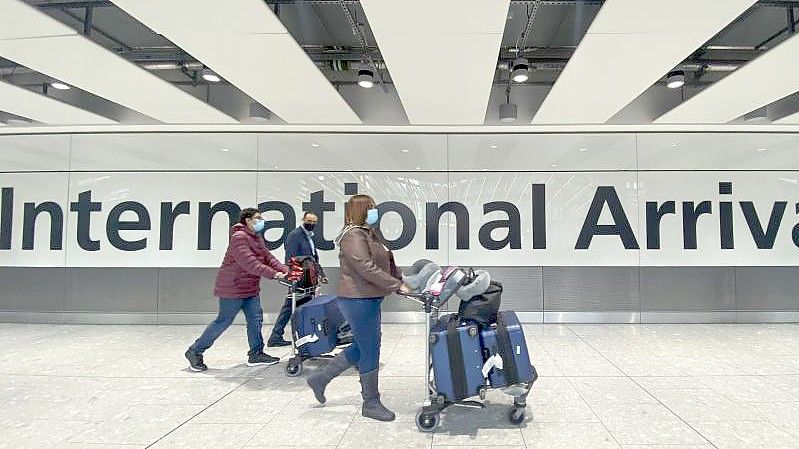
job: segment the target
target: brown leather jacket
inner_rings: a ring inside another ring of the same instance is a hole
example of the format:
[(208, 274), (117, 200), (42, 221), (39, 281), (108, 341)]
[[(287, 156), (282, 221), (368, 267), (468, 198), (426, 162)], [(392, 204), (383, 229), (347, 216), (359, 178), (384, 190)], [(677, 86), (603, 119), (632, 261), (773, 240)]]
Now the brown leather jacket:
[(341, 278), (337, 288), (337, 295), (346, 298), (362, 298), (383, 297), (398, 290), (402, 286), (401, 273), (393, 262), (393, 254), (383, 245), (383, 240), (374, 229), (368, 226), (346, 226), (337, 239), (340, 250), (339, 255), (341, 274)]

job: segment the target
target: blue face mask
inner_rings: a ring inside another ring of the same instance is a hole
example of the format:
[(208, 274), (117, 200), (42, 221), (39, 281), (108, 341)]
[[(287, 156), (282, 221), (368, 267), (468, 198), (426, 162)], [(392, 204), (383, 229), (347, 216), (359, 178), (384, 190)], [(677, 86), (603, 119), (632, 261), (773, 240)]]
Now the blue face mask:
[(261, 219), (259, 219), (254, 223), (253, 228), (254, 232), (259, 233), (263, 231), (265, 227), (265, 221)]
[(367, 213), (366, 223), (370, 225), (374, 225), (378, 221), (379, 217), (379, 213), (378, 209), (374, 208), (368, 210)]

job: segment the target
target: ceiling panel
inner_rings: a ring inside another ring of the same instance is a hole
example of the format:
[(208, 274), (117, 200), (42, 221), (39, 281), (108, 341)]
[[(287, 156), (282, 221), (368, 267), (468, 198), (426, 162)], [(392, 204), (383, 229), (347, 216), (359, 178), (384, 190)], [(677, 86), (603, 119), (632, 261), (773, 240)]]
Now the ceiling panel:
[(507, 18), (509, 0), (438, 0), (433, 2), (422, 0), (408, 0), (401, 2), (378, 0), (360, 0), (362, 6), (411, 124), (483, 124), (493, 81), (501, 41)]
[(604, 123), (716, 34), (753, 4), (756, 0), (672, 0), (667, 2), (650, 0), (606, 0), (591, 26), (533, 119), (533, 124), (551, 124)]
[(288, 123), (360, 124), (360, 119), (300, 47), (265, 2), (258, 0), (238, 0), (231, 2), (220, 2), (212, 0), (173, 0), (166, 2), (155, 0), (112, 0), (121, 8), (157, 33), (161, 34), (186, 51), (251, 97), (265, 106)]
[(24, 3), (18, 0), (0, 0), (0, 34), (0, 39), (36, 38), (35, 37), (66, 35), (72, 35), (77, 34), (75, 30), (55, 20), (44, 14), (31, 14), (37, 12)]
[[(787, 40), (753, 60), (655, 120), (655, 123), (718, 123), (725, 123), (789, 95), (799, 90), (799, 79), (794, 75), (799, 69), (799, 34)], [(778, 123), (799, 123), (799, 115), (792, 115), (776, 121)]]
[(99, 124), (116, 124), (116, 121), (93, 113), (21, 87), (0, 81), (0, 110), (5, 112), (24, 117), (43, 123), (53, 125), (76, 125)]
[[(35, 9), (16, 0), (0, 0), (0, 56), (91, 93), (166, 123), (238, 123), (236, 120), (195, 97), (116, 55)], [(33, 24), (34, 33), (21, 33), (15, 30), (18, 23)]]

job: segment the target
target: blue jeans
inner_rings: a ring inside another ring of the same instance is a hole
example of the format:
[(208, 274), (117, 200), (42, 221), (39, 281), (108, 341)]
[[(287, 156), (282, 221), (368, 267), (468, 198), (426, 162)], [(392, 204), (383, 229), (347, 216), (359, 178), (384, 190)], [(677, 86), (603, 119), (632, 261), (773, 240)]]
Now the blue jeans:
[(207, 349), (211, 347), (215, 341), (233, 322), (239, 311), (243, 310), (245, 315), (250, 353), (259, 353), (263, 351), (264, 343), (261, 331), (263, 319), (263, 313), (259, 296), (249, 297), (250, 298), (235, 299), (220, 298), (218, 317), (210, 323), (203, 333), (189, 349), (197, 354), (201, 354)]
[(379, 361), (381, 341), (381, 312), (380, 308), (383, 298), (378, 296), (377, 298), (340, 298), (337, 302), (342, 313), (352, 329), (353, 337), (353, 342), (344, 352), (349, 362), (357, 365), (360, 374), (364, 374), (379, 368)]

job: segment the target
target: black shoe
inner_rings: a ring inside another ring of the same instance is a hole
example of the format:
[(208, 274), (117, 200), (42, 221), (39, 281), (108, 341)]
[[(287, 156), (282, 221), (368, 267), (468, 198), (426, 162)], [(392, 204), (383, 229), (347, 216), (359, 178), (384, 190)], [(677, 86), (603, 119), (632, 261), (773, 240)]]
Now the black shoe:
[(190, 369), (193, 371), (200, 372), (205, 371), (209, 368), (204, 364), (203, 357), (201, 354), (197, 354), (189, 348), (185, 353), (185, 358), (189, 361), (190, 365)]
[(267, 343), (267, 347), (283, 347), (291, 345), (291, 342), (286, 340), (281, 337), (280, 338), (274, 339), (270, 339)]
[(250, 353), (248, 359), (247, 366), (262, 366), (273, 365), (279, 362), (279, 358), (271, 356), (262, 352), (257, 353)]

